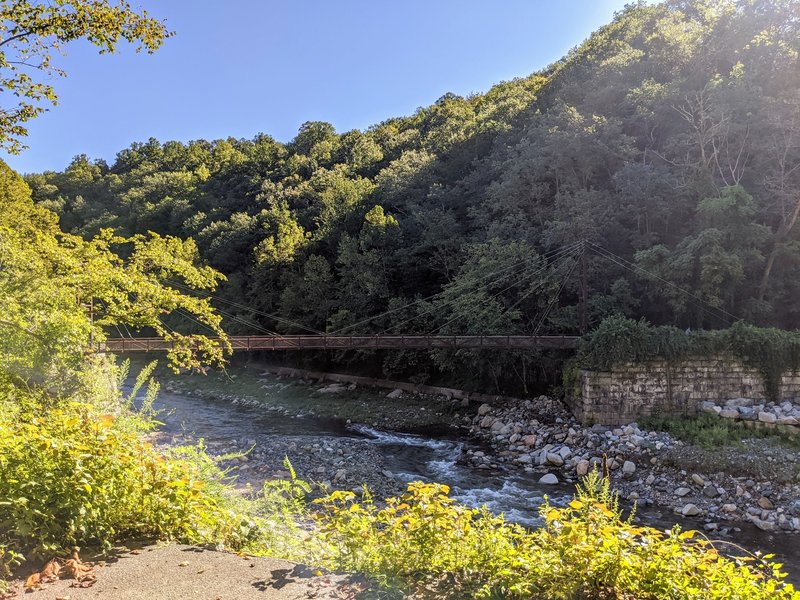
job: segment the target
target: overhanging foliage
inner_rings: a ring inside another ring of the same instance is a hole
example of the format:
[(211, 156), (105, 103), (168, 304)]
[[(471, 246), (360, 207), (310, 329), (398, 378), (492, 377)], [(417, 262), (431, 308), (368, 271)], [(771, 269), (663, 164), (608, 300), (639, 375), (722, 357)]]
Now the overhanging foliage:
[(727, 329), (713, 330), (684, 331), (672, 326), (653, 326), (643, 320), (637, 321), (616, 315), (607, 319), (585, 340), (579, 352), (578, 363), (582, 368), (605, 371), (626, 363), (644, 362), (659, 359), (674, 362), (695, 358), (713, 356), (731, 357), (759, 370), (763, 375), (768, 396), (776, 400), (781, 377), (785, 372), (800, 369), (800, 332), (758, 327), (740, 322)]

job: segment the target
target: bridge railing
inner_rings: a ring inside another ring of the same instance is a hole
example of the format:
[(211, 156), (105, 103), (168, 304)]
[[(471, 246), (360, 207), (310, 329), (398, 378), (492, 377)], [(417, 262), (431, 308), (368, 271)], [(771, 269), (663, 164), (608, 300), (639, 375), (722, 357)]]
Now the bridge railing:
[[(261, 336), (232, 336), (227, 339), (234, 351), (324, 349), (332, 350), (355, 349), (491, 349), (529, 349), (538, 348), (561, 349), (576, 349), (581, 338), (577, 336), (482, 335), (476, 336), (460, 335), (263, 335)], [(173, 348), (173, 342), (155, 337), (143, 337), (141, 338), (112, 338), (98, 344), (96, 351), (118, 353), (167, 351)]]

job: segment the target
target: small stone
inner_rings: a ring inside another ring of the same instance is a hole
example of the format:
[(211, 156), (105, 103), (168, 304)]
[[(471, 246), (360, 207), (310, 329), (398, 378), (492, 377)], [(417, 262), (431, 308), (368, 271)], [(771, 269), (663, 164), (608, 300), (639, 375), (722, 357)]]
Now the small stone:
[(762, 411), (758, 413), (758, 421), (766, 423), (774, 423), (778, 420), (775, 414), (768, 412)]
[(548, 473), (543, 476), (539, 479), (539, 484), (545, 484), (550, 485), (557, 484), (559, 481), (556, 475)]
[(733, 419), (737, 419), (740, 415), (739, 411), (735, 409), (724, 409), (719, 412), (719, 416), (723, 418)]
[(491, 406), (488, 404), (484, 403), (479, 407), (478, 411), (478, 415), (480, 416), (484, 416), (488, 414), (491, 410)]
[(681, 510), (681, 514), (684, 516), (694, 516), (698, 515), (702, 512), (696, 505), (689, 503), (684, 506)]
[(395, 388), (392, 392), (388, 393), (386, 397), (392, 399), (397, 399), (403, 396), (403, 390), (399, 388)]
[(555, 466), (561, 466), (564, 464), (564, 460), (559, 453), (547, 453), (546, 458), (547, 462)]
[(701, 476), (698, 474), (692, 474), (691, 476), (691, 480), (696, 484), (702, 487), (705, 483), (705, 479)]
[(704, 495), (710, 498), (714, 498), (719, 496), (719, 492), (715, 486), (711, 484), (704, 486), (703, 493)]
[(737, 505), (733, 503), (727, 503), (722, 505), (721, 510), (724, 512), (728, 513), (732, 513), (737, 511)]
[(622, 467), (623, 474), (627, 475), (631, 475), (635, 473), (636, 469), (636, 465), (631, 461), (625, 460)]
[(777, 424), (786, 425), (797, 426), (800, 422), (796, 417), (792, 416), (783, 416), (777, 419)]
[(768, 498), (762, 495), (756, 503), (763, 509), (768, 510), (773, 510), (774, 506), (773, 502)]
[(750, 519), (758, 528), (764, 531), (772, 531), (775, 529), (775, 525), (769, 521), (763, 520), (754, 516)]
[(487, 415), (481, 420), (480, 424), (480, 428), (487, 428), (491, 427), (495, 420), (492, 416)]
[(582, 477), (587, 475), (589, 471), (591, 465), (590, 461), (584, 459), (579, 461), (576, 466), (576, 472), (578, 476)]
[(501, 421), (500, 420), (496, 420), (494, 421), (493, 421), (490, 428), (492, 432), (498, 433), (505, 428), (506, 425)]
[(526, 435), (521, 438), (521, 442), (528, 447), (533, 447), (536, 443), (537, 439), (537, 435), (529, 434), (531, 435)]
[(679, 487), (674, 491), (674, 495), (679, 497), (683, 497), (689, 494), (691, 491), (689, 488), (685, 487)]

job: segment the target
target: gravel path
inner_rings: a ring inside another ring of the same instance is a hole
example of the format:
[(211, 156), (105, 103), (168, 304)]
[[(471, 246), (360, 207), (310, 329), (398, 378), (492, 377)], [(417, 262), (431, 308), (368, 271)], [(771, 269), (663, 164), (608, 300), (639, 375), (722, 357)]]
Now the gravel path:
[(49, 584), (34, 592), (19, 591), (17, 597), (26, 600), (80, 600), (97, 599), (120, 600), (246, 600), (351, 599), (368, 597), (367, 586), (357, 578), (340, 575), (317, 575), (305, 567), (283, 560), (261, 557), (245, 557), (230, 553), (211, 551), (193, 547), (173, 544), (165, 546), (151, 546), (123, 555), (111, 562), (96, 566), (97, 583), (87, 588), (71, 587), (73, 580), (62, 580)]

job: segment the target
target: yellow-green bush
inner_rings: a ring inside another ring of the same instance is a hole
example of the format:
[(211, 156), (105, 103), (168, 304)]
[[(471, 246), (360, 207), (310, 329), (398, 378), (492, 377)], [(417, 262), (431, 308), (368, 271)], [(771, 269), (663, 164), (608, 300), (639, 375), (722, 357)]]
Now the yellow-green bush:
[(137, 417), (102, 415), (89, 404), (65, 401), (50, 409), (34, 402), (28, 410), (4, 410), (0, 416), (0, 561), (6, 565), (22, 558), (47, 558), (76, 544), (104, 546), (126, 537), (172, 538), (194, 543), (221, 542), (234, 547), (241, 547), (258, 536), (258, 524), (236, 506), (238, 501), (225, 489), (224, 476), (213, 460), (197, 447), (178, 448), (165, 455), (156, 450), (129, 421)]
[(332, 549), (331, 566), (370, 574), (387, 584), (424, 588), (441, 597), (530, 598), (574, 600), (583, 598), (678, 599), (796, 599), (800, 597), (785, 580), (779, 565), (753, 558), (731, 559), (721, 556), (710, 542), (698, 538), (696, 532), (681, 532), (678, 528), (666, 533), (622, 520), (613, 493), (594, 475), (570, 505), (562, 509), (544, 505), (541, 510), (546, 526), (532, 532), (490, 514), (484, 509), (470, 509), (456, 504), (443, 485), (412, 483), (402, 497), (389, 500), (385, 508), (379, 508), (369, 499), (358, 503), (350, 492), (336, 492), (319, 501), (324, 511), (316, 519)]

